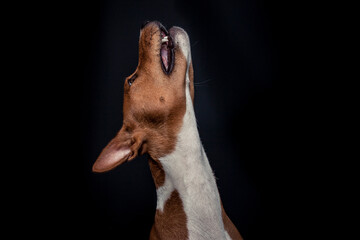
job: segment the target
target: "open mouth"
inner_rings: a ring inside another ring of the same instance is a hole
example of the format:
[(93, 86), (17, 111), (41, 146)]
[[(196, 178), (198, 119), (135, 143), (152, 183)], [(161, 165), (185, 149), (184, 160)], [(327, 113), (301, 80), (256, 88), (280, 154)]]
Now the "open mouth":
[(161, 46), (160, 50), (160, 54), (163, 71), (167, 74), (171, 73), (172, 70), (174, 65), (174, 45), (171, 37), (166, 29), (166, 28), (161, 25), (160, 28)]

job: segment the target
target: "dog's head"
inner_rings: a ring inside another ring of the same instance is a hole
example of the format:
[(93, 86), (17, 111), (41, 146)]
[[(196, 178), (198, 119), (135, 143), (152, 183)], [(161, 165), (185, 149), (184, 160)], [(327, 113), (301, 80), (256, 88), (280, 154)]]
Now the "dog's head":
[(173, 27), (168, 30), (160, 23), (155, 21), (145, 23), (140, 30), (139, 49), (139, 58), (138, 65), (134, 73), (125, 79), (124, 87), (123, 124), (118, 133), (103, 150), (93, 166), (93, 171), (98, 172), (105, 172), (125, 162), (133, 159), (139, 154), (148, 153), (154, 160), (171, 153), (175, 146), (177, 137), (186, 109), (186, 98), (185, 89), (189, 88), (191, 99), (194, 100), (193, 71), (191, 60), (190, 45), (187, 33), (181, 28), (177, 27)]

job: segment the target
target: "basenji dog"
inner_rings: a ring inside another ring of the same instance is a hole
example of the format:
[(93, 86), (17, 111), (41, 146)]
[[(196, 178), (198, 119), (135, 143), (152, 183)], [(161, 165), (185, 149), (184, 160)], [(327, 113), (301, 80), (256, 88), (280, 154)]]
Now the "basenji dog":
[(194, 77), (189, 38), (186, 32), (180, 27), (172, 27), (168, 30), (158, 21), (144, 23), (140, 30), (139, 49), (139, 61), (135, 72), (126, 78), (124, 86), (123, 125), (117, 134), (102, 151), (93, 166), (93, 172), (104, 172), (112, 169), (125, 162), (133, 160), (138, 155), (147, 153), (150, 168), (157, 192), (157, 206), (154, 223), (150, 233), (150, 240), (178, 240), (182, 239), (197, 240), (235, 240), (242, 239), (240, 234), (225, 212), (220, 199), (215, 179), (206, 154), (200, 140), (194, 110)]

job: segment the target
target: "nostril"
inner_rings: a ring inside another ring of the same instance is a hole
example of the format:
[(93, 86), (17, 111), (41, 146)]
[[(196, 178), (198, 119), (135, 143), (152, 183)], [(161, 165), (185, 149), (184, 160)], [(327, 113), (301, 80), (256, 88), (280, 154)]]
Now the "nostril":
[(140, 29), (143, 29), (150, 21), (147, 20), (143, 22)]

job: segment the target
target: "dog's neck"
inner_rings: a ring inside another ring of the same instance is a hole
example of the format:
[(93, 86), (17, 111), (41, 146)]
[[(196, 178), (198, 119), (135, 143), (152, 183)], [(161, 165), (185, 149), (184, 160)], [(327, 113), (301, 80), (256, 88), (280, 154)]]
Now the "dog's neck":
[(178, 191), (186, 217), (186, 223), (189, 236), (189, 239), (225, 239), (225, 235), (221, 212), (220, 198), (213, 173), (199, 137), (193, 105), (190, 95), (189, 88), (189, 77), (187, 73), (186, 80), (186, 111), (183, 120), (183, 124), (178, 134), (176, 147), (172, 153), (159, 159), (164, 173), (164, 180), (162, 185), (157, 188), (157, 208), (160, 212), (164, 211), (164, 206), (174, 191)]

